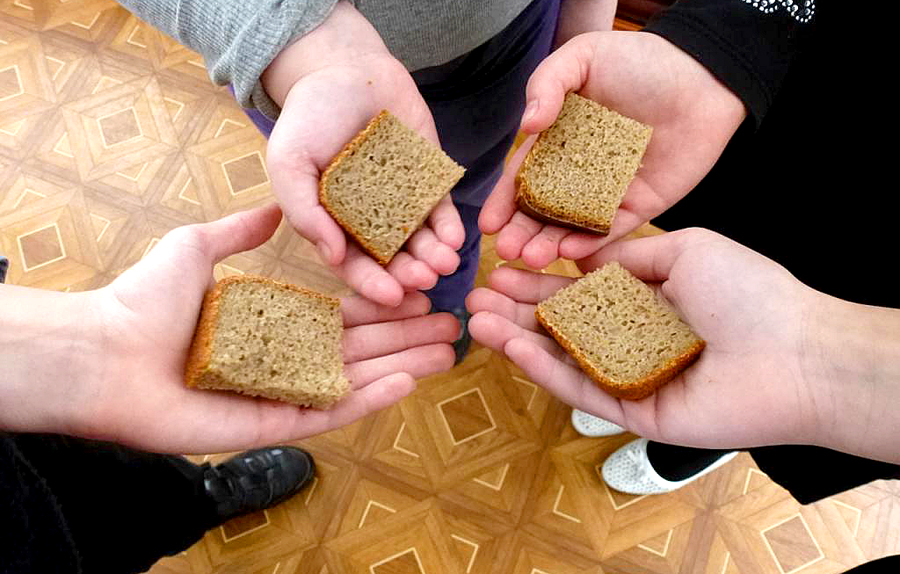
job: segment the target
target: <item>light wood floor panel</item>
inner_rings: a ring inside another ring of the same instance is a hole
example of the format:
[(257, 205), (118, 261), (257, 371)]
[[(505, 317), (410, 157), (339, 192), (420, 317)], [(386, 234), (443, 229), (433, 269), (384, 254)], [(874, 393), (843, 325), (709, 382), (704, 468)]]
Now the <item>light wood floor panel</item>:
[[(530, 382), (516, 366), (476, 344), (464, 363), (449, 373), (420, 381), (418, 390), (404, 401), (345, 428), (298, 442), (315, 454), (319, 472), (311, 487), (279, 507), (229, 522), (180, 555), (159, 561), (152, 574), (258, 573), (263, 574), (472, 574), (476, 573), (527, 574), (793, 574), (834, 573), (878, 556), (900, 552), (900, 483), (877, 482), (803, 508), (759, 471), (747, 454), (674, 494), (651, 497), (628, 496), (606, 488), (598, 472), (603, 459), (632, 436), (590, 439), (579, 436), (569, 425), (570, 409)], [(169, 229), (272, 201), (263, 139), (225, 90), (211, 85), (199, 56), (147, 26), (109, 0), (5, 0), (0, 3), (0, 250), (12, 259), (9, 282), (61, 291), (99, 288), (141, 259)], [(255, 272), (339, 295), (348, 290), (319, 260), (310, 245), (283, 223), (272, 239), (254, 251), (229, 257), (215, 268), (215, 277)], [(487, 237), (478, 283), (500, 263)], [(556, 262), (554, 272), (573, 273), (572, 266)], [(226, 453), (195, 458), (220, 461)]]

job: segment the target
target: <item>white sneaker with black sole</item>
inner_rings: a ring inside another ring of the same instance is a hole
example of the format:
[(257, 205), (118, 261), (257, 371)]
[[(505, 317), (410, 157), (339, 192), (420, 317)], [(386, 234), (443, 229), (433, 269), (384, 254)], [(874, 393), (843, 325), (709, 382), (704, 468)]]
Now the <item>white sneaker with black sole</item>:
[(608, 486), (618, 491), (635, 495), (662, 494), (674, 491), (717, 469), (733, 459), (739, 453), (736, 451), (726, 454), (712, 464), (688, 478), (678, 481), (670, 481), (659, 475), (653, 468), (647, 456), (647, 450), (648, 438), (639, 438), (624, 445), (607, 458), (602, 467), (602, 476)]

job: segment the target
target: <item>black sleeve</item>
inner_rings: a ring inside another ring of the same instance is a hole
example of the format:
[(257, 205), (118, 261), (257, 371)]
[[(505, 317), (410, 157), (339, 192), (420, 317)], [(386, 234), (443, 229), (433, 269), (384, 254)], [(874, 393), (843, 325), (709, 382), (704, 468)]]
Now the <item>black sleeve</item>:
[(815, 0), (680, 0), (671, 6), (657, 13), (643, 30), (662, 36), (695, 58), (743, 101), (753, 122), (758, 127), (773, 101), (792, 63), (814, 32), (816, 17)]

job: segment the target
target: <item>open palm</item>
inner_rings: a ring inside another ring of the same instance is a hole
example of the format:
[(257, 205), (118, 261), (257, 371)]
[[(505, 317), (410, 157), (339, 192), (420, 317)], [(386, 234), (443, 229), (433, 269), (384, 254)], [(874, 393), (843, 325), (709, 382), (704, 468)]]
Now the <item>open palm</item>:
[(514, 202), (514, 176), (536, 136), (527, 139), (508, 164), (501, 179), (482, 211), (480, 226), (485, 233), (499, 233), (496, 245), (499, 256), (509, 260), (521, 257), (532, 268), (542, 268), (559, 257), (577, 259), (588, 256), (602, 246), (624, 235), (666, 210), (690, 191), (711, 168), (746, 115), (741, 101), (694, 59), (661, 37), (645, 32), (594, 32), (576, 36), (547, 58), (536, 70), (529, 81), (526, 97), (532, 110), (526, 109), (522, 130), (533, 135), (550, 126), (558, 114), (566, 93), (573, 91), (653, 127), (653, 134), (640, 169), (628, 190), (608, 236), (604, 238), (543, 224), (516, 210)]
[(434, 210), (425, 227), (415, 233), (387, 267), (383, 268), (346, 238), (344, 232), (318, 202), (319, 177), (334, 156), (379, 112), (386, 109), (407, 126), (435, 144), (440, 145), (433, 119), (409, 72), (389, 52), (372, 26), (348, 3), (340, 2), (322, 25), (283, 51), (262, 78), (265, 86), (277, 101), (283, 100), (281, 114), (270, 136), (267, 158), (273, 189), (287, 218), (299, 233), (315, 244), (323, 258), (352, 287), (362, 295), (381, 304), (396, 305), (401, 301), (404, 291), (432, 288), (439, 276), (453, 273), (460, 262), (455, 250), (462, 245), (465, 230), (448, 194)]
[(641, 401), (617, 400), (599, 389), (539, 326), (534, 317), (535, 305), (573, 279), (507, 268), (496, 270), (490, 279), (491, 288), (475, 290), (466, 302), (473, 315), (468, 326), (475, 340), (504, 353), (539, 384), (570, 405), (619, 424), (642, 436), (663, 442), (704, 447), (732, 448), (784, 442), (807, 443), (816, 416), (812, 390), (807, 387), (800, 360), (807, 313), (817, 294), (796, 281), (787, 271), (760, 255), (710, 231), (688, 230), (649, 238), (619, 242), (580, 263), (586, 272), (614, 258), (644, 281), (658, 284), (664, 295), (708, 345), (697, 362), (651, 396)]
[(103, 355), (99, 374), (77, 396), (84, 400), (78, 411), (81, 419), (73, 434), (111, 440), (147, 450), (179, 452), (223, 452), (302, 438), (334, 429), (398, 401), (414, 389), (414, 379), (452, 367), (454, 355), (451, 345), (459, 326), (451, 314), (427, 314), (430, 304), (422, 293), (408, 293), (398, 307), (388, 308), (356, 296), (343, 299), (341, 307), (344, 321), (343, 353), (352, 392), (329, 410), (306, 409), (287, 404), (229, 393), (185, 388), (183, 380), (184, 366), (205, 290), (210, 287), (213, 265), (225, 256), (257, 247), (272, 235), (282, 216), (276, 205), (236, 214), (210, 223), (179, 228), (166, 235), (145, 258), (105, 288), (91, 293), (94, 315), (102, 319)]

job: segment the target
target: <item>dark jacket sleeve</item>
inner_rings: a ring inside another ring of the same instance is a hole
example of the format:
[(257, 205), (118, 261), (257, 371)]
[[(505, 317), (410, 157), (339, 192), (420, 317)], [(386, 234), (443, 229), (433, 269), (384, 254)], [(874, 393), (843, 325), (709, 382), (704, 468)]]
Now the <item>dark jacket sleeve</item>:
[(662, 36), (695, 58), (741, 99), (747, 108), (748, 115), (758, 127), (773, 101), (792, 63), (808, 43), (814, 32), (816, 21), (816, 9), (814, 0), (680, 0), (671, 6), (657, 13), (643, 30)]

